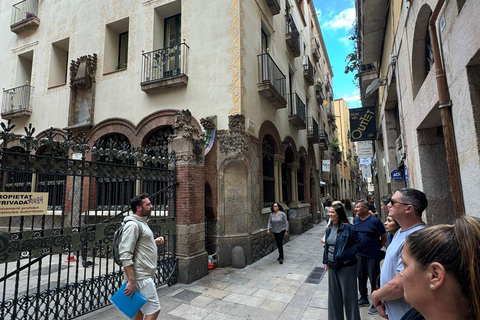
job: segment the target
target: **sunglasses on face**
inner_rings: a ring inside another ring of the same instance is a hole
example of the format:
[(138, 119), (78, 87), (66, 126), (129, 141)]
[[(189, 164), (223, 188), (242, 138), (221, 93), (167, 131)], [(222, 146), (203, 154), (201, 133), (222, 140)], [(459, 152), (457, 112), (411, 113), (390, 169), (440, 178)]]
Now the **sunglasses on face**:
[(390, 199), (389, 204), (390, 202), (391, 206), (393, 206), (398, 203), (398, 204), (409, 205), (416, 207), (417, 206), (409, 203), (400, 202), (393, 199)]

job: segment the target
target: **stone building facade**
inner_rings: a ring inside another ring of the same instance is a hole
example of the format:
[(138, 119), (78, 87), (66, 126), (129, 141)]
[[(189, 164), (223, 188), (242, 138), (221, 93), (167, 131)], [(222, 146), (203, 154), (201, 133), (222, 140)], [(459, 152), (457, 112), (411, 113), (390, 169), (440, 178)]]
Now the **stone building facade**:
[(160, 144), (176, 152), (178, 173), (177, 226), (180, 281), (190, 283), (207, 273), (207, 254), (216, 252), (219, 266), (230, 266), (232, 247), (242, 246), (248, 264), (273, 251), (273, 240), (265, 234), (271, 203), (280, 201), (289, 214), (291, 233), (302, 233), (318, 220), (324, 195), (334, 193), (330, 174), (320, 172), (322, 160), (330, 159), (329, 142), (336, 137), (335, 128), (326, 116), (333, 106), (332, 71), (313, 4), (311, 0), (219, 0), (205, 1), (183, 0), (153, 0), (138, 2), (110, 0), (92, 2), (87, 5), (82, 1), (52, 1), (26, 0), (20, 4), (10, 1), (2, 1), (0, 19), (4, 27), (0, 55), (1, 85), (4, 89), (1, 114), (4, 120), (14, 119), (16, 139), (10, 146), (18, 146), (23, 127), (34, 124), (39, 140), (52, 128), (60, 134), (70, 130), (77, 135), (85, 134), (92, 148), (94, 141), (111, 140), (142, 148)]
[[(359, 49), (362, 65), (360, 69), (360, 84), (363, 106), (376, 106), (379, 135), (375, 145), (376, 152), (375, 185), (378, 197), (390, 193), (401, 187), (408, 186), (423, 190), (427, 195), (430, 203), (424, 219), (430, 224), (451, 223), (456, 215), (464, 214), (478, 216), (479, 198), (476, 194), (480, 183), (474, 178), (479, 169), (478, 98), (480, 90), (478, 76), (480, 51), (479, 26), (474, 22), (480, 11), (480, 3), (476, 1), (386, 1), (358, 0), (356, 4), (359, 33)], [(402, 181), (394, 181), (390, 176), (391, 170), (400, 170), (406, 175)]]

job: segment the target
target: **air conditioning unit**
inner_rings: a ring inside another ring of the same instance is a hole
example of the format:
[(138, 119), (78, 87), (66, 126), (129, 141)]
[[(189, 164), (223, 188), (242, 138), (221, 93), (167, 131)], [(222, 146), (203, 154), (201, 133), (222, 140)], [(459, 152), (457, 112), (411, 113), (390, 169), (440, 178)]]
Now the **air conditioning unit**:
[(397, 55), (393, 54), (392, 53), (389, 57), (389, 65), (393, 66), (394, 65), (396, 64), (397, 60)]

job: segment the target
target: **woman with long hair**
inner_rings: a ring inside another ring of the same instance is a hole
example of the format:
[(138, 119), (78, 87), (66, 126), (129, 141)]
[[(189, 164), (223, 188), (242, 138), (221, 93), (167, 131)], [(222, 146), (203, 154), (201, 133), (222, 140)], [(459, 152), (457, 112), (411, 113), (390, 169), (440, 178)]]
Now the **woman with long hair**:
[(357, 287), (357, 260), (356, 256), (357, 248), (361, 241), (359, 235), (347, 218), (344, 208), (342, 204), (332, 204), (329, 213), (331, 221), (326, 231), (323, 261), (325, 270), (328, 270), (328, 320), (344, 320), (344, 311), (348, 320), (360, 320), (360, 315), (358, 306)]
[(282, 206), (277, 202), (273, 202), (271, 209), (271, 213), (268, 221), (267, 230), (267, 234), (269, 234), (271, 229), (272, 229), (278, 249), (279, 255), (278, 260), (280, 264), (283, 264), (284, 259), (283, 242), (284, 237), (288, 232), (289, 225), (287, 217), (283, 210)]
[(402, 256), (404, 268), (400, 274), (403, 278), (404, 296), (405, 300), (415, 308), (409, 311), (402, 319), (425, 319), (429, 320), (444, 319), (456, 320), (475, 319), (480, 319), (480, 221), (472, 217), (463, 216), (456, 219), (454, 225), (438, 225), (422, 229), (411, 234), (407, 238)]

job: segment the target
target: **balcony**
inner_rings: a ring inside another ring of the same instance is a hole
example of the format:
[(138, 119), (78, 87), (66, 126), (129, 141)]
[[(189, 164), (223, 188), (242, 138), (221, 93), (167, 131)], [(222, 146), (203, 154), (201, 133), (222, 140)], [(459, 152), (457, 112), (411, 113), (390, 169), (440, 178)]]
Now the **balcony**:
[(303, 57), (303, 74), (305, 79), (309, 86), (313, 85), (314, 81), (314, 69), (312, 64), (308, 56), (306, 55), (304, 56)]
[(330, 100), (333, 100), (333, 91), (332, 87), (330, 83), (330, 81), (327, 81), (325, 85), (325, 87), (328, 97), (330, 97)]
[(280, 13), (280, 4), (278, 0), (265, 0), (272, 13), (272, 15), (276, 15), (276, 14)]
[(306, 127), (306, 109), (305, 105), (298, 95), (296, 94), (298, 93), (292, 93), (289, 97), (290, 107), (289, 120), (296, 128), (301, 129), (305, 129)]
[(331, 154), (333, 159), (334, 159), (339, 163), (341, 162), (341, 158), (342, 154), (341, 151), (337, 150), (333, 150)]
[(11, 22), (10, 27), (12, 32), (18, 34), (26, 30), (36, 28), (40, 25), (40, 20), (38, 17), (38, 0), (24, 0), (13, 5), (12, 10)]
[(3, 119), (7, 119), (25, 117), (29, 117), (31, 114), (30, 97), (33, 87), (27, 84), (27, 85), (20, 86), (12, 89), (4, 90), (3, 94), (1, 115)]
[(323, 150), (328, 150), (329, 146), (329, 138), (327, 133), (324, 129), (323, 132), (319, 133), (319, 146), (320, 150), (325, 151)]
[(375, 100), (376, 96), (373, 94), (367, 97), (366, 96), (366, 90), (371, 83), (378, 77), (378, 70), (377, 65), (379, 64), (375, 62), (373, 63), (364, 64), (360, 65), (360, 76), (359, 81), (360, 87), (360, 91), (362, 103), (363, 106), (370, 106), (375, 104)]
[(299, 57), (300, 55), (300, 38), (298, 30), (294, 22), (293, 18), (290, 14), (285, 16), (286, 20), (286, 32), (285, 36), (287, 45), (290, 49), (294, 57)]
[(315, 62), (318, 62), (320, 58), (321, 54), (320, 53), (318, 41), (316, 38), (312, 38), (311, 41), (312, 53), (312, 57)]
[(315, 95), (317, 103), (321, 106), (321, 104), (322, 106), (325, 99), (325, 96), (323, 91), (323, 87), (320, 83), (320, 85), (315, 85)]
[(142, 54), (141, 90), (145, 92), (152, 92), (176, 87), (185, 86), (188, 84), (188, 77), (186, 74), (187, 68), (188, 46), (184, 43), (166, 48), (156, 50)]
[(319, 141), (319, 133), (318, 124), (314, 118), (312, 117), (308, 117), (307, 122), (307, 138), (308, 142), (314, 143), (318, 143)]
[(264, 53), (257, 56), (258, 62), (258, 77), (259, 75), (258, 89), (259, 93), (263, 96), (278, 109), (286, 108), (287, 102), (285, 98), (286, 92), (286, 78), (272, 58), (268, 53)]

